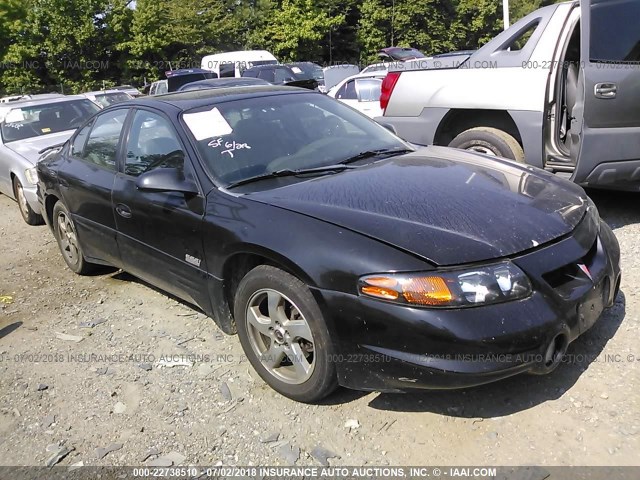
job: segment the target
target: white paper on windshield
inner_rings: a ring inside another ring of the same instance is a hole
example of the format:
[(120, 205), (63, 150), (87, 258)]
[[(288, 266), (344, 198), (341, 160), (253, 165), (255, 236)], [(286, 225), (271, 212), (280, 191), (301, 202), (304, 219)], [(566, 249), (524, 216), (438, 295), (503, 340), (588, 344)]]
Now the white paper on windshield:
[(299, 74), (303, 73), (302, 72), (302, 71), (299, 67), (293, 66), (295, 67), (291, 67), (291, 69), (294, 73)]
[(187, 114), (183, 116), (185, 122), (193, 134), (196, 140), (200, 141), (209, 138), (231, 134), (233, 130), (226, 120), (215, 106), (212, 110), (203, 112)]
[(14, 109), (9, 112), (6, 116), (5, 121), (7, 123), (13, 123), (22, 122), (25, 120), (23, 111), (20, 109)]

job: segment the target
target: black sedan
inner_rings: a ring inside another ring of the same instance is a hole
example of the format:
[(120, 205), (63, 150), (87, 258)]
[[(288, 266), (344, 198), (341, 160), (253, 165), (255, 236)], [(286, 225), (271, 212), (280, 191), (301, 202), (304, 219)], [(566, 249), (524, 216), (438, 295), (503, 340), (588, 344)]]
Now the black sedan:
[(244, 70), (242, 74), (242, 78), (257, 78), (267, 81), (271, 84), (283, 86), (288, 86), (304, 88), (312, 90), (316, 89), (319, 84), (318, 80), (302, 73), (296, 73), (291, 67), (284, 65), (259, 65)]
[(297, 88), (267, 86), (180, 93), (125, 102), (105, 109), (80, 128), (61, 151), (49, 153), (38, 165), (40, 202), (69, 269), (83, 275), (96, 265), (117, 266), (202, 309), (229, 335), (237, 332), (248, 358), (261, 377), (278, 392), (302, 402), (318, 401), (340, 385), (363, 390), (393, 391), (474, 386), (523, 372), (548, 373), (558, 365), (569, 343), (593, 325), (606, 307), (613, 303), (620, 283), (619, 250), (615, 236), (580, 187), (542, 171), (507, 161), (442, 147), (413, 148), (376, 123), (329, 97)]

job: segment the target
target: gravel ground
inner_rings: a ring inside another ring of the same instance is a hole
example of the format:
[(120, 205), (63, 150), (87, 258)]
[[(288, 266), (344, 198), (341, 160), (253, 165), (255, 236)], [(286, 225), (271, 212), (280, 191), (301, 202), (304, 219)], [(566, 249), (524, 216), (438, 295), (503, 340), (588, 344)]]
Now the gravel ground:
[(13, 201), (0, 195), (0, 295), (13, 297), (0, 307), (0, 465), (44, 465), (48, 460), (65, 466), (81, 462), (87, 465), (343, 465), (640, 465), (640, 350), (638, 346), (640, 301), (640, 212), (637, 207), (638, 195), (591, 192), (603, 215), (615, 231), (622, 248), (623, 281), (620, 296), (592, 330), (571, 345), (567, 362), (549, 376), (537, 377), (525, 375), (474, 389), (399, 395), (340, 391), (322, 405), (304, 406), (277, 395), (254, 374), (236, 338), (223, 335), (209, 318), (126, 274), (113, 271), (90, 277), (78, 277), (67, 269), (47, 227), (27, 227)]

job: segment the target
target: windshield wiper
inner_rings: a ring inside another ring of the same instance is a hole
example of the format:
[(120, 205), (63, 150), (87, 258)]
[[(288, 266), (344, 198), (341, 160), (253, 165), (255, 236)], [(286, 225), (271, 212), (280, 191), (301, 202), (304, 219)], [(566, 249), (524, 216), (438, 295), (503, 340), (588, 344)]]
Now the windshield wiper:
[(337, 172), (343, 171), (349, 169), (357, 168), (358, 167), (345, 165), (344, 163), (340, 163), (340, 164), (301, 169), (283, 169), (266, 173), (253, 177), (247, 178), (230, 184), (225, 188), (231, 188), (265, 179), (272, 178), (303, 175), (309, 174)]
[(394, 149), (385, 149), (369, 150), (361, 152), (346, 159), (339, 163), (342, 164), (347, 164), (355, 162), (361, 160), (374, 157), (383, 156), (388, 157), (407, 153), (415, 151), (413, 149), (405, 148), (396, 148)]

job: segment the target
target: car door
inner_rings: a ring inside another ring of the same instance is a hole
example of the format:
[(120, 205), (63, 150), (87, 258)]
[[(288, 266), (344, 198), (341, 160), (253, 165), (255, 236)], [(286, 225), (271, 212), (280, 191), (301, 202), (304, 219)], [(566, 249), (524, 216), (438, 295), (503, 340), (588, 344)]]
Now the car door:
[(139, 175), (157, 168), (175, 168), (182, 172), (184, 177), (197, 183), (193, 169), (183, 144), (171, 121), (162, 112), (143, 109), (137, 109), (133, 115), (129, 131), (123, 144), (123, 161), (115, 179), (113, 190), (113, 204), (116, 221), (118, 247), (125, 270), (179, 297), (203, 307), (203, 302), (207, 302), (205, 267), (201, 235), (205, 201), (203, 195), (187, 195), (176, 192), (151, 192), (138, 189), (136, 183)]
[(111, 194), (117, 169), (117, 160), (122, 130), (129, 112), (129, 108), (122, 108), (101, 113), (74, 136), (58, 172), (61, 195), (75, 223), (78, 236), (87, 259), (92, 262), (104, 262), (115, 265), (120, 264), (116, 239), (116, 227), (111, 202)]
[(576, 182), (602, 186), (637, 190), (640, 185), (640, 29), (637, 22), (630, 19), (640, 19), (640, 2), (636, 0), (582, 0), (581, 5), (581, 67), (577, 100), (572, 123), (571, 156), (577, 160), (574, 178)]

